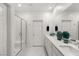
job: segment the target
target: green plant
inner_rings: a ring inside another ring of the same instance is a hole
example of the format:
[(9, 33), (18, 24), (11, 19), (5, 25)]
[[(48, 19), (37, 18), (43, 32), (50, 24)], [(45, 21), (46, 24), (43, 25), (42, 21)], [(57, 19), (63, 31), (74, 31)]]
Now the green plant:
[(62, 39), (62, 33), (63, 32), (59, 31), (57, 33), (57, 39), (60, 40)]

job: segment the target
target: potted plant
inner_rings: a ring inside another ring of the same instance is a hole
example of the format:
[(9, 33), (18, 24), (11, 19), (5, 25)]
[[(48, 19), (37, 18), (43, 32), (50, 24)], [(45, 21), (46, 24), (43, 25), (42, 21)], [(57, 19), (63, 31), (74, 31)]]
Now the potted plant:
[(57, 33), (57, 39), (60, 40), (62, 39), (62, 33), (63, 32), (59, 31)]
[(64, 42), (64, 43), (68, 43), (68, 40), (70, 36), (69, 32), (65, 31), (64, 30), (62, 34)]

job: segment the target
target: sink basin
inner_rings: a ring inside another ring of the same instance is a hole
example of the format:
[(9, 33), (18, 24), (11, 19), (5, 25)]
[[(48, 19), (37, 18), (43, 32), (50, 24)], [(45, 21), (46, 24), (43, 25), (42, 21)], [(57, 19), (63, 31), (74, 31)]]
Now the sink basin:
[(69, 45), (59, 45), (59, 47), (72, 47)]
[(65, 52), (67, 52), (72, 55), (77, 56), (79, 56), (79, 49), (75, 49), (74, 47), (67, 45), (60, 45), (61, 48), (65, 50)]

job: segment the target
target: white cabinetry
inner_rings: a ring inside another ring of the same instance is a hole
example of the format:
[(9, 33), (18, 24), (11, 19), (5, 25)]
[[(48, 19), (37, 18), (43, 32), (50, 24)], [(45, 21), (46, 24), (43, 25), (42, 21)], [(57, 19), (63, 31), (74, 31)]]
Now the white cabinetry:
[(47, 38), (45, 41), (45, 47), (49, 56), (51, 56), (51, 43)]
[(51, 55), (54, 56), (63, 56), (63, 55), (52, 43), (51, 48)]
[(49, 56), (63, 56), (63, 55), (55, 46), (48, 38), (45, 38), (45, 47)]

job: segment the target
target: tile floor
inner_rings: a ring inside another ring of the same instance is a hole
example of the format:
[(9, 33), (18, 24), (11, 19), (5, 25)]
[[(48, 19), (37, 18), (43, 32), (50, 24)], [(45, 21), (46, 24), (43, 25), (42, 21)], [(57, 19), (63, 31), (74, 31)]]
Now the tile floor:
[(46, 52), (44, 48), (45, 47), (25, 47), (19, 54), (18, 56), (46, 56)]

